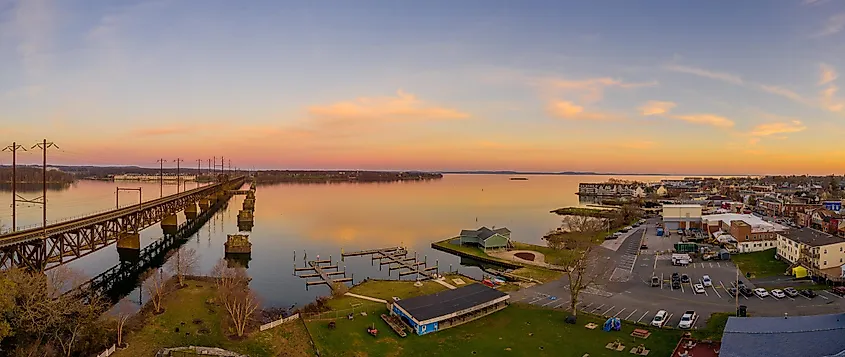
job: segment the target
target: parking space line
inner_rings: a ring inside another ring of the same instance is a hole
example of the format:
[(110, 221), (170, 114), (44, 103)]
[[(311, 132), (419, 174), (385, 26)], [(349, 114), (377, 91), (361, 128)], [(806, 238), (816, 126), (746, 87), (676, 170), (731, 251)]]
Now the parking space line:
[(673, 315), (671, 312), (668, 317), (665, 319), (664, 326), (667, 324), (669, 324)]
[(630, 318), (635, 312), (636, 314), (637, 309), (633, 310), (625, 319), (625, 320), (629, 320), (630, 322)]
[(825, 290), (822, 291), (832, 296), (839, 298), (843, 298), (843, 296), (841, 296), (837, 295)]
[(614, 315), (612, 316), (617, 317), (620, 315), (620, 314), (626, 310), (626, 308), (623, 308), (619, 311)]
[(720, 262), (717, 262), (717, 267), (721, 267)]
[(799, 294), (799, 296), (803, 297), (808, 300), (812, 300), (812, 299), (806, 296), (802, 295)]
[(680, 284), (682, 292), (683, 293), (685, 293), (684, 286), (684, 284), (682, 283)]
[(601, 315), (607, 315), (611, 310), (615, 309), (615, 305), (611, 307), (606, 311)]
[(528, 303), (530, 304), (534, 304), (534, 303), (539, 301), (543, 299), (543, 297), (540, 297), (536, 298), (533, 300)]
[(712, 262), (709, 262), (708, 264), (711, 269), (713, 267)]
[[(699, 284), (703, 285), (701, 286), (704, 287), (703, 282), (700, 278), (699, 280)], [(708, 296), (706, 289), (707, 288), (702, 289), (704, 290), (705, 296)]]
[(543, 307), (544, 307), (553, 303), (557, 302), (556, 298), (555, 300), (551, 300), (548, 302), (540, 306)]
[(761, 300), (765, 300), (763, 298), (756, 294), (754, 295), (756, 296)]
[(584, 306), (581, 307), (583, 308), (588, 308), (593, 305), (594, 305), (594, 303), (590, 303)]
[(649, 312), (650, 311), (646, 311), (637, 321), (639, 323)]
[(600, 309), (605, 306), (605, 304), (601, 304), (601, 305), (597, 307), (592, 310), (591, 309), (591, 313), (592, 313), (599, 310)]
[(817, 294), (818, 296), (826, 300), (830, 299), (820, 294)]

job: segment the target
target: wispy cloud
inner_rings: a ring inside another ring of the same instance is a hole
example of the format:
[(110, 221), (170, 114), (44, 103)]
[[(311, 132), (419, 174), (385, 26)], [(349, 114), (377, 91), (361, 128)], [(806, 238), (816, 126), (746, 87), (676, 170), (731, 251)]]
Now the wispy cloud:
[(670, 116), (670, 118), (685, 121), (690, 123), (708, 125), (720, 128), (731, 128), (736, 124), (731, 120), (724, 117), (712, 114), (691, 114), (689, 115), (678, 115)]
[(584, 107), (568, 101), (558, 100), (554, 100), (549, 103), (547, 110), (552, 115), (559, 118), (571, 120), (596, 121), (605, 121), (620, 120), (624, 118), (623, 116), (615, 114), (602, 112), (586, 111)]
[(668, 112), (677, 105), (676, 103), (668, 101), (657, 101), (653, 100), (648, 102), (639, 108), (641, 115), (645, 116), (658, 115), (664, 114)]
[(754, 127), (750, 133), (750, 135), (758, 137), (775, 135), (778, 134), (782, 134), (800, 132), (806, 130), (807, 128), (800, 120), (793, 120), (788, 122), (777, 122), (761, 124)]
[(831, 66), (827, 64), (822, 63), (820, 66), (820, 77), (818, 85), (823, 85), (832, 82), (838, 78), (838, 74), (836, 70)]
[(682, 73), (690, 74), (702, 77), (723, 81), (734, 84), (740, 85), (744, 83), (743, 79), (739, 76), (723, 72), (719, 72), (695, 67), (674, 64), (665, 66), (666, 70)]
[(766, 85), (762, 84), (758, 87), (762, 90), (769, 93), (779, 95), (800, 103), (807, 104), (811, 103), (812, 101), (797, 93), (789, 89), (783, 87), (771, 85)]
[(469, 118), (470, 114), (455, 109), (433, 105), (418, 99), (415, 95), (399, 90), (395, 96), (377, 97), (362, 97), (347, 101), (343, 101), (327, 105), (310, 106), (307, 111), (311, 117), (332, 122), (350, 121), (391, 122), (396, 122), (426, 120), (448, 120)]
[(828, 0), (803, 0), (801, 1), (803, 5), (819, 5), (828, 2)]
[(812, 35), (811, 37), (823, 37), (835, 34), (841, 32), (845, 27), (845, 13), (841, 13), (839, 14), (835, 14), (828, 18), (823, 27), (820, 31)]
[(820, 92), (820, 100), (823, 107), (828, 110), (834, 112), (842, 112), (845, 108), (845, 101), (842, 100), (836, 97), (836, 93), (838, 92), (838, 87), (834, 84), (829, 84), (825, 89)]
[(563, 92), (563, 94), (573, 94), (578, 97), (579, 102), (583, 104), (591, 104), (600, 101), (604, 96), (604, 91), (608, 88), (614, 88), (631, 89), (656, 86), (658, 85), (658, 81), (640, 82), (626, 82), (621, 80), (608, 77), (595, 78), (580, 80), (546, 79), (540, 81), (543, 85), (556, 92)]

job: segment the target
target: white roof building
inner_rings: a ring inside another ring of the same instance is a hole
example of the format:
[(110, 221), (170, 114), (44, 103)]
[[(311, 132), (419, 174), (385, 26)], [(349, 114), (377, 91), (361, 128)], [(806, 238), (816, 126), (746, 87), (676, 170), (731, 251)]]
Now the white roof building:
[(779, 224), (772, 222), (768, 222), (754, 215), (748, 214), (726, 213), (722, 214), (704, 215), (701, 220), (709, 225), (716, 225), (716, 221), (729, 227), (732, 221), (743, 221), (752, 227), (752, 232), (775, 232), (788, 230), (787, 228)]

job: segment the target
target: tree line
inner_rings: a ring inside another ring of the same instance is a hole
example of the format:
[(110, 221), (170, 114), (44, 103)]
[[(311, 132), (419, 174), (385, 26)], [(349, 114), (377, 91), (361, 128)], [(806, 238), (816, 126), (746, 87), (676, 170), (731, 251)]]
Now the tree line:
[[(43, 175), (42, 168), (30, 167), (17, 167), (16, 171), (17, 183), (43, 183)], [(74, 182), (74, 176), (68, 173), (56, 170), (48, 170), (46, 173), (46, 179), (48, 183), (70, 183)], [(11, 167), (0, 167), (0, 183), (12, 183), (13, 171)]]

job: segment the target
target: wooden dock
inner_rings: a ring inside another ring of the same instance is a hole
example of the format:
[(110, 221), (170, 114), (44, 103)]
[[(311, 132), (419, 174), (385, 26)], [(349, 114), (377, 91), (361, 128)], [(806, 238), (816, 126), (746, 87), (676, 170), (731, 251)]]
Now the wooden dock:
[[(302, 278), (306, 279), (319, 277), (319, 280), (306, 280), (306, 287), (313, 285), (319, 285), (324, 284), (329, 286), (333, 290), (335, 287), (335, 283), (353, 282), (353, 277), (346, 277), (346, 272), (339, 270), (339, 265), (331, 265), (332, 263), (330, 259), (326, 260), (313, 260), (308, 262), (309, 267), (304, 267), (298, 268), (294, 266), (294, 274)], [(295, 274), (298, 272), (312, 272), (314, 273), (300, 274)], [(343, 277), (335, 278), (332, 277), (338, 275), (343, 275)], [(329, 270), (336, 270), (334, 271), (327, 271)]]
[(436, 261), (435, 266), (427, 267), (427, 258), (423, 261), (418, 261), (417, 257), (407, 257), (408, 251), (401, 247), (390, 247), (386, 248), (365, 250), (347, 253), (342, 253), (342, 257), (355, 256), (372, 255), (371, 260), (374, 265), (377, 260), (380, 268), (385, 265), (388, 265), (388, 270), (389, 274), (394, 270), (399, 270), (399, 277), (416, 274), (418, 278), (429, 279), (433, 279), (437, 277), (438, 273), (438, 265)]

